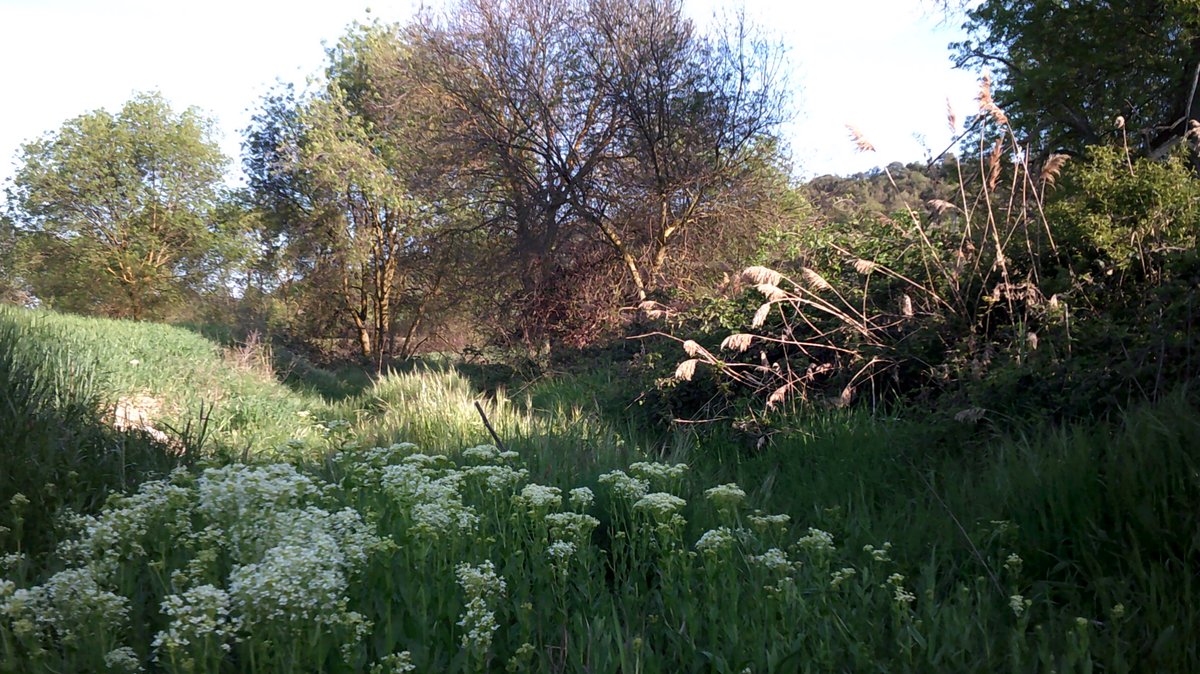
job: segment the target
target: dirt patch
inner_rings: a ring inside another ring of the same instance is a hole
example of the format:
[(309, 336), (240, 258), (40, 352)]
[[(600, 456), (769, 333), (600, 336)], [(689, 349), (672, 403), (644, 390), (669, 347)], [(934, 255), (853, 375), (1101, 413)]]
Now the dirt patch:
[(172, 440), (167, 434), (153, 426), (153, 421), (161, 414), (163, 405), (161, 401), (151, 396), (145, 395), (132, 395), (120, 397), (117, 402), (112, 418), (112, 425), (115, 429), (125, 431), (140, 431), (145, 433), (160, 442), (171, 444)]

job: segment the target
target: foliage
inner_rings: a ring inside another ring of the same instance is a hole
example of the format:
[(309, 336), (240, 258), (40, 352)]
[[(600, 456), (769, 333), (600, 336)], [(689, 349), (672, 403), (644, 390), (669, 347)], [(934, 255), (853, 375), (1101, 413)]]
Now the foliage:
[[(981, 90), (981, 114), (986, 115), (977, 170), (952, 158), (928, 171), (936, 176), (957, 176), (957, 185), (937, 181), (915, 195), (952, 194), (950, 201), (936, 196), (887, 215), (851, 209), (839, 211), (790, 239), (793, 252), (777, 257), (779, 269), (758, 265), (747, 268), (731, 287), (731, 297), (751, 287), (764, 299), (751, 320), (718, 343), (697, 324), (677, 321), (671, 328), (684, 348), (688, 359), (677, 367), (676, 379), (689, 379), (709, 367), (717, 378), (752, 391), (771, 409), (794, 398), (843, 406), (865, 391), (875, 405), (895, 395), (949, 395), (949, 403), (968, 416), (996, 408), (1017, 414), (1086, 415), (1113, 409), (1144, 396), (1156, 396), (1193, 376), (1195, 257), (1198, 181), (1186, 165), (1184, 148), (1165, 161), (1134, 159), (1120, 148), (1090, 147), (1085, 162), (1054, 154), (1038, 166), (1018, 144), (1006, 113), (994, 104), (986, 79)], [(836, 182), (822, 178), (815, 190), (836, 195)], [(888, 168), (883, 173), (896, 192), (903, 191)]]
[(958, 65), (990, 70), (997, 75), (996, 100), (1012, 118), (1014, 126), (1036, 146), (1051, 151), (1081, 152), (1085, 146), (1106, 144), (1123, 139), (1127, 128), (1137, 146), (1158, 154), (1178, 142), (1188, 130), (1188, 120), (1200, 118), (1200, 98), (1196, 98), (1196, 83), (1200, 73), (1200, 7), (1195, 0), (1139, 0), (1135, 2), (1062, 2), (1058, 0), (989, 0), (976, 4), (968, 11), (965, 28), (971, 37), (953, 47)]
[(92, 356), (72, 349), (62, 339), (40, 343), (23, 322), (12, 319), (20, 310), (0, 306), (0, 434), (4, 439), (0, 454), (5, 468), (0, 473), (0, 512), (7, 513), (7, 520), (0, 530), (0, 553), (8, 562), (5, 574), (41, 567), (54, 550), (56, 519), (72, 512), (97, 512), (110, 493), (131, 489), (144, 480), (164, 475), (172, 468), (187, 459), (144, 433), (119, 433), (99, 422), (100, 411), (106, 407), (102, 365)]
[(36, 296), (46, 303), (74, 311), (140, 318), (155, 314), (167, 301), (187, 289), (212, 287), (234, 270), (239, 253), (238, 214), (221, 213), (219, 185), (226, 162), (212, 138), (211, 123), (194, 108), (176, 114), (159, 94), (140, 94), (126, 103), (116, 115), (100, 109), (69, 121), (57, 130), (25, 146), (8, 200), (22, 236), (23, 276)]
[[(696, 482), (685, 464), (640, 462), (603, 474), (590, 486), (562, 489), (532, 482), (517, 454), (477, 445), (451, 459), (419, 453), (413, 444), (338, 452), (313, 473), (284, 464), (215, 468), (149, 483), (82, 522), (68, 567), (36, 584), (6, 587), (0, 637), (5, 666), (86, 669), (120, 657), (132, 664), (154, 662), (168, 671), (217, 671), (235, 665), (246, 671), (358, 671), (395, 657), (418, 668), (442, 671), (609, 671), (694, 669), (823, 671), (884, 665), (891, 671), (1037, 669), (1080, 672), (1099, 663), (1123, 672), (1149, 654), (1150, 662), (1169, 669), (1187, 656), (1182, 637), (1162, 642), (1151, 656), (1141, 628), (1149, 618), (1169, 617), (1129, 588), (1103, 597), (1099, 606), (1060, 608), (1034, 579), (1004, 525), (997, 525), (978, 561), (1003, 577), (965, 581), (940, 575), (939, 556), (909, 564), (890, 541), (855, 547), (810, 523), (826, 516), (793, 517), (753, 510), (739, 485)], [(1156, 587), (1165, 579), (1150, 571)]]

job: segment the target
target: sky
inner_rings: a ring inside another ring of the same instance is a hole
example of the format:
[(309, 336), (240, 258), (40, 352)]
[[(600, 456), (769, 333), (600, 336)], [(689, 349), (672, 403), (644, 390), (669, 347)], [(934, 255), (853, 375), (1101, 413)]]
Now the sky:
[[(0, 0), (0, 90), (6, 97), (0, 108), (0, 181), (10, 180), (21, 145), (88, 111), (104, 108), (114, 112), (136, 92), (158, 90), (179, 110), (194, 105), (216, 120), (222, 150), (232, 159), (231, 182), (236, 182), (241, 130), (247, 126), (257, 101), (279, 80), (302, 85), (324, 65), (323, 42), (334, 43), (350, 22), (374, 17), (387, 21), (404, 21), (416, 12), (421, 0), (363, 0), (359, 2), (302, 0)], [(952, 141), (946, 113), (947, 100), (962, 120), (972, 108), (977, 87), (975, 74), (953, 70), (947, 45), (961, 36), (930, 8), (930, 0), (743, 0), (748, 16), (786, 43), (797, 114), (785, 130), (799, 177), (854, 173), (895, 161), (912, 161), (938, 154)], [(703, 26), (726, 4), (722, 0), (684, 0), (684, 9)], [(873, 154), (857, 153), (845, 125), (855, 125), (878, 150)]]

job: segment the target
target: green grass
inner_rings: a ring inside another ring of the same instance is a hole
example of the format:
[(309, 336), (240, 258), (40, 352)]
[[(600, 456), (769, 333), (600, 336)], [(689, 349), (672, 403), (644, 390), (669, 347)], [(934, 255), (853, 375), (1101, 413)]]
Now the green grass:
[[(750, 450), (729, 433), (669, 434), (634, 413), (637, 395), (611, 367), (541, 380), (513, 395), (443, 364), (425, 364), (368, 381), (359, 373), (293, 368), (284, 384), (262, 371), (237, 370), (220, 346), (189, 330), (4, 309), (0, 316), (0, 375), (7, 406), (0, 419), (19, 441), (8, 444), (0, 507), (0, 671), (120, 671), (122, 656), (158, 671), (385, 671), (409, 660), (421, 671), (827, 671), (1194, 672), (1200, 547), (1200, 415), (1187, 391), (1131, 409), (1115, 421), (1044, 428), (961, 424), (911, 411), (886, 419), (853, 410), (806, 414), (761, 450)], [(130, 391), (214, 406), (206, 450), (181, 456), (143, 436), (116, 433), (99, 421), (104, 403)], [(620, 491), (636, 481), (608, 471), (618, 468), (684, 500), (657, 514)], [(548, 512), (583, 511), (595, 519), (576, 535), (555, 528)], [(493, 442), (474, 406), (478, 400), (513, 456), (466, 448)], [(746, 497), (721, 503), (707, 491), (726, 482), (739, 484)], [(595, 503), (571, 505), (565, 497), (574, 486), (592, 489)], [(82, 529), (59, 516), (71, 509), (97, 517)], [(251, 466), (225, 465), (248, 442)], [(488, 561), (505, 585), (488, 579)], [(639, 466), (651, 454), (666, 463)], [(690, 468), (668, 476), (676, 461)]]

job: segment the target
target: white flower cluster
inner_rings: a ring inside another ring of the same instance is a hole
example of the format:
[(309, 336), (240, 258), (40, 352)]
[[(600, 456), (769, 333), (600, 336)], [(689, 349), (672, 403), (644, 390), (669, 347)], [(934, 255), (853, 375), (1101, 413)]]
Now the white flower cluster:
[[(185, 537), (191, 533), (190, 513), (192, 506), (192, 497), (189, 489), (164, 480), (144, 482), (134, 495), (114, 498), (98, 517), (84, 516), (77, 521), (82, 525), (81, 536), (69, 545), (74, 554), (82, 556), (80, 561), (96, 563), (107, 574), (115, 571), (122, 561), (144, 558), (147, 554), (144, 545), (151, 528), (160, 527), (166, 529), (159, 534), (171, 538)], [(72, 556), (65, 548), (61, 552), (66, 556)]]
[(884, 542), (881, 547), (877, 548), (875, 546), (868, 544), (863, 546), (863, 551), (871, 555), (872, 559), (879, 562), (886, 562), (891, 561), (889, 554), (892, 544), (889, 542)]
[(773, 526), (785, 527), (791, 520), (790, 516), (786, 514), (782, 514), (764, 515), (760, 513), (756, 513), (748, 518), (752, 526), (759, 531), (765, 531)]
[(785, 552), (777, 548), (770, 548), (764, 554), (750, 557), (750, 561), (760, 565), (771, 571), (783, 573), (787, 573), (791, 571), (793, 567), (792, 563), (787, 557)]
[(561, 491), (559, 488), (531, 483), (524, 486), (519, 496), (514, 499), (517, 503), (525, 506), (531, 511), (542, 511), (556, 508), (560, 506), (562, 501)]
[(893, 601), (898, 606), (903, 607), (908, 605), (915, 601), (915, 595), (908, 591), (903, 584), (906, 577), (898, 573), (893, 573), (887, 578), (887, 583), (894, 587)]
[(412, 657), (410, 651), (403, 651), (399, 653), (393, 653), (383, 657), (370, 667), (369, 674), (405, 674), (416, 670), (416, 666), (412, 661)]
[(524, 469), (514, 469), (508, 466), (496, 465), (478, 465), (465, 468), (461, 471), (467, 478), (479, 481), (482, 485), (485, 491), (500, 492), (514, 489), (528, 478), (528, 471)]
[(653, 518), (661, 520), (669, 518), (683, 508), (687, 504), (684, 499), (665, 492), (653, 492), (645, 495), (634, 504), (634, 511), (646, 513)]
[(591, 489), (586, 487), (580, 487), (569, 490), (569, 499), (571, 506), (577, 509), (583, 510), (591, 506), (594, 502), (594, 495)]
[(565, 578), (569, 573), (569, 565), (571, 558), (575, 555), (577, 548), (574, 542), (564, 541), (559, 540), (553, 543), (547, 548), (546, 552), (557, 575), (561, 578)]
[(16, 569), (25, 559), (24, 553), (16, 552), (14, 553), (0, 555), (0, 571), (8, 572)]
[(40, 630), (52, 626), (60, 638), (71, 642), (79, 633), (91, 632), (98, 625), (108, 625), (115, 631), (120, 629), (129, 617), (129, 600), (108, 590), (97, 576), (93, 567), (80, 567), (60, 571), (49, 578), (44, 584), (30, 588), (14, 590), (0, 605), (0, 615), (15, 623), (23, 620)]
[(629, 472), (638, 477), (648, 480), (657, 480), (663, 482), (670, 482), (679, 480), (686, 474), (689, 468), (686, 464), (678, 463), (672, 465), (656, 462), (635, 462), (629, 466)]
[(494, 634), (499, 627), (490, 604), (505, 595), (506, 585), (505, 580), (496, 574), (494, 565), (489, 559), (477, 566), (461, 563), (456, 568), (458, 583), (463, 590), (467, 600), (461, 619), (457, 624), (463, 628), (462, 646), (481, 658), (490, 648)]
[(500, 457), (500, 452), (498, 448), (493, 445), (484, 444), (464, 449), (461, 453), (463, 458), (484, 463), (490, 462)]
[(229, 651), (231, 642), (235, 640), (240, 623), (239, 619), (230, 617), (231, 597), (223, 590), (207, 584), (192, 588), (180, 594), (166, 595), (161, 604), (162, 614), (170, 619), (167, 627), (155, 635), (152, 645), (161, 661), (164, 654), (187, 654), (190, 646), (201, 648), (214, 645), (224, 651)]
[(383, 491), (407, 509), (412, 522), (412, 531), (419, 536), (436, 540), (450, 532), (466, 533), (474, 529), (480, 520), (472, 508), (464, 504), (460, 490), (466, 475), (462, 472), (451, 470), (439, 476), (438, 472), (410, 464), (402, 464), (383, 468), (381, 480)]
[(705, 497), (717, 507), (723, 509), (730, 509), (734, 508), (746, 498), (746, 494), (742, 488), (735, 483), (726, 483), (709, 489), (705, 491)]
[(306, 542), (290, 541), (271, 548), (260, 562), (235, 566), (230, 574), (229, 593), (237, 610), (249, 628), (254, 625), (302, 622), (334, 623), (344, 609), (344, 595), (348, 585), (344, 572), (341, 553), (332, 537), (324, 534)]
[(115, 672), (122, 672), (126, 674), (135, 674), (144, 671), (141, 663), (136, 653), (131, 647), (126, 646), (114, 649), (105, 654), (104, 661), (106, 667)]
[(322, 492), (320, 487), (309, 477), (300, 473), (290, 464), (278, 463), (259, 466), (238, 464), (206, 469), (197, 481), (198, 512), (221, 525), (228, 526), (259, 518), (265, 513), (294, 509)]
[(621, 470), (614, 470), (599, 476), (598, 482), (608, 487), (612, 495), (631, 502), (639, 499), (649, 493), (650, 484), (645, 480), (630, 476)]
[(844, 567), (831, 573), (831, 579), (830, 586), (835, 589), (857, 574), (856, 568), (850, 567)]
[(697, 551), (712, 555), (717, 555), (733, 548), (737, 544), (737, 539), (733, 531), (727, 527), (722, 526), (712, 530), (706, 531), (697, 541), (695, 545)]
[(589, 515), (572, 512), (549, 513), (545, 519), (552, 537), (558, 540), (570, 541), (586, 545), (590, 538), (593, 531), (600, 524), (597, 519)]
[(1032, 601), (1019, 594), (1015, 594), (1009, 597), (1009, 607), (1017, 618), (1021, 617), (1032, 605)]
[(832, 534), (816, 528), (809, 528), (807, 535), (797, 540), (797, 544), (801, 547), (811, 552), (818, 553), (826, 553), (835, 551), (834, 540)]

